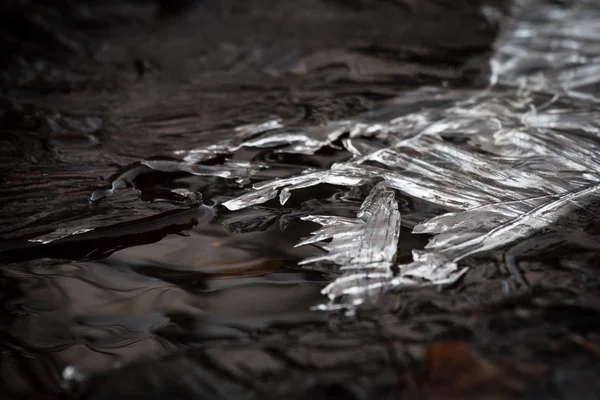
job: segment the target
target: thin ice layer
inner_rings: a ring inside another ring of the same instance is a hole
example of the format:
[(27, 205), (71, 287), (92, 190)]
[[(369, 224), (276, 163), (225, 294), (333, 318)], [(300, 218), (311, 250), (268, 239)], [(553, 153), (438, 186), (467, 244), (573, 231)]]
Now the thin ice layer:
[[(396, 189), (410, 196), (446, 207), (448, 213), (423, 222), (415, 227), (415, 233), (436, 233), (424, 251), (414, 253), (414, 262), (400, 267), (400, 274), (391, 280), (380, 274), (378, 283), (370, 280), (368, 284), (358, 285), (364, 274), (358, 273), (336, 280), (329, 294), (342, 297), (378, 287), (454, 282), (465, 271), (456, 264), (467, 256), (508, 246), (546, 229), (577, 229), (577, 223), (571, 220), (570, 213), (579, 203), (588, 201), (596, 195), (595, 187), (600, 181), (600, 165), (595, 154), (600, 154), (600, 145), (590, 134), (589, 126), (570, 125), (571, 132), (545, 127), (532, 127), (532, 108), (539, 104), (545, 107), (545, 112), (570, 118), (569, 113), (553, 111), (565, 109), (566, 104), (542, 95), (524, 100), (509, 90), (480, 96), (476, 101), (469, 99), (458, 102), (436, 114), (429, 113), (429, 125), (421, 132), (387, 147), (363, 146), (351, 161), (334, 164), (329, 171), (309, 171), (302, 175), (257, 185), (256, 190), (224, 204), (230, 208), (238, 208), (260, 203), (279, 195), (283, 204), (293, 190), (323, 183), (345, 186), (363, 185), (374, 180), (382, 180), (380, 186)], [(332, 261), (342, 266), (348, 262), (343, 252), (317, 258)], [(568, 101), (572, 113), (579, 113), (590, 106), (585, 103)], [(322, 240), (338, 230), (338, 226), (323, 228), (316, 237)], [(497, 121), (492, 124), (479, 124), (493, 113)], [(471, 127), (478, 124), (479, 131), (461, 130), (462, 126)], [(469, 141), (456, 142), (452, 139), (461, 136)], [(352, 147), (352, 139), (348, 139), (347, 146)], [(318, 220), (323, 223), (327, 220), (321, 216)], [(363, 265), (368, 266), (371, 262), (363, 260)], [(339, 224), (345, 221), (333, 218)]]
[[(410, 93), (410, 108), (405, 103), (402, 111), (388, 108), (385, 119), (378, 121), (386, 124), (386, 137), (344, 139), (344, 147), (354, 156), (350, 161), (334, 164), (328, 171), (308, 171), (302, 175), (263, 184), (254, 191), (224, 205), (234, 208), (242, 208), (278, 196), (284, 202), (295, 189), (323, 183), (345, 186), (363, 185), (380, 180), (379, 186), (395, 189), (410, 197), (428, 201), (446, 209), (446, 213), (415, 225), (414, 232), (434, 234), (425, 249), (413, 251), (413, 262), (399, 266), (399, 273), (391, 278), (385, 271), (369, 272), (364, 268), (343, 275), (327, 289), (331, 298), (349, 299), (345, 305), (350, 307), (376, 288), (390, 288), (412, 285), (452, 283), (466, 271), (458, 264), (468, 256), (519, 245), (543, 232), (573, 232), (587, 246), (598, 246), (597, 240), (586, 232), (587, 219), (580, 214), (591, 213), (598, 200), (600, 179), (598, 107), (593, 89), (599, 81), (596, 65), (600, 52), (595, 32), (600, 10), (598, 3), (584, 1), (564, 5), (532, 0), (516, 2), (514, 14), (497, 46), (490, 89), (480, 92), (443, 89), (429, 89)], [(347, 221), (331, 217), (338, 225), (326, 226), (315, 235), (321, 240), (343, 230), (351, 237), (357, 229)], [(332, 261), (343, 267), (348, 261), (343, 251), (316, 258)], [(432, 103), (431, 99), (445, 99), (445, 102)], [(368, 268), (370, 260), (362, 260), (363, 266)], [(324, 224), (328, 219), (320, 215), (319, 221)]]
[[(413, 262), (400, 266), (398, 275), (391, 276), (388, 246), (382, 246), (380, 224), (375, 236), (365, 237), (365, 232), (380, 212), (360, 214), (355, 220), (322, 215), (305, 217), (324, 226), (309, 241), (333, 240), (324, 247), (329, 252), (306, 262), (328, 261), (335, 263), (345, 272), (325, 290), (332, 300), (341, 299), (341, 306), (359, 304), (374, 290), (412, 285), (452, 283), (466, 271), (459, 263), (468, 256), (521, 244), (527, 239), (548, 231), (577, 232), (582, 241), (592, 244), (595, 239), (586, 233), (584, 221), (575, 214), (587, 213), (597, 198), (600, 175), (600, 132), (597, 90), (600, 79), (600, 33), (597, 22), (600, 18), (600, 3), (586, 0), (565, 3), (537, 0), (518, 0), (499, 40), (492, 61), (492, 75), (489, 88), (481, 91), (446, 88), (424, 88), (406, 93), (371, 112), (351, 118), (308, 127), (286, 126), (278, 119), (237, 127), (235, 138), (180, 153), (184, 162), (165, 165), (154, 164), (153, 168), (211, 175), (255, 179), (257, 169), (231, 164), (204, 166), (201, 161), (220, 155), (233, 153), (244, 147), (261, 148), (267, 151), (312, 155), (324, 147), (341, 143), (352, 158), (323, 170), (310, 169), (288, 178), (259, 183), (242, 196), (224, 203), (229, 210), (238, 210), (277, 198), (284, 205), (294, 190), (322, 184), (351, 187), (377, 184), (365, 202), (374, 210), (384, 209), (392, 188), (411, 198), (432, 203), (446, 212), (415, 226), (414, 233), (428, 233), (434, 235), (425, 249), (413, 251)], [(232, 221), (243, 230), (246, 223), (261, 227), (273, 220), (267, 212), (245, 221)], [(106, 194), (125, 186), (134, 178), (134, 171), (114, 182)], [(498, 14), (486, 8), (485, 14), (495, 19)]]
[(518, 85), (529, 90), (534, 90), (565, 94), (594, 101), (598, 101), (597, 86), (600, 80), (600, 10), (598, 2), (594, 0), (578, 0), (570, 2), (561, 2), (526, 0), (518, 0), (513, 3), (512, 18), (507, 19), (505, 32), (498, 41), (492, 63), (494, 74), (492, 81), (508, 85)]

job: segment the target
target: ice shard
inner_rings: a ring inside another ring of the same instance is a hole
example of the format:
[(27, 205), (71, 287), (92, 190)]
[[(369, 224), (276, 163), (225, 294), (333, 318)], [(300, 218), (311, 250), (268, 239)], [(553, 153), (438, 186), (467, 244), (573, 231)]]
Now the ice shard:
[[(394, 192), (382, 184), (377, 184), (372, 190), (361, 206), (356, 218), (347, 218), (327, 216), (307, 216), (302, 219), (322, 225), (322, 228), (314, 232), (311, 237), (301, 242), (297, 246), (318, 243), (331, 239), (330, 243), (322, 244), (322, 248), (328, 253), (303, 260), (301, 265), (319, 262), (331, 262), (339, 266), (341, 271), (347, 271), (339, 278), (325, 288), (323, 293), (328, 295), (332, 301), (342, 296), (345, 302), (356, 305), (365, 300), (364, 291), (353, 289), (353, 285), (347, 287), (347, 282), (359, 277), (361, 288), (367, 290), (373, 279), (377, 281), (381, 279), (390, 279), (393, 273), (391, 268), (396, 258), (397, 248), (400, 229), (400, 214)], [(337, 307), (333, 302), (330, 307)]]

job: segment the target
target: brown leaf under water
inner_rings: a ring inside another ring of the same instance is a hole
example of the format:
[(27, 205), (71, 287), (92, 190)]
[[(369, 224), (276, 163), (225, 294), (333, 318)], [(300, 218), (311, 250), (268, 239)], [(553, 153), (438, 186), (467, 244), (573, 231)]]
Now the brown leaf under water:
[(475, 356), (466, 342), (445, 342), (429, 345), (426, 351), (426, 358), (427, 366), (425, 372), (418, 382), (418, 397), (424, 399), (464, 399), (495, 400), (515, 398), (518, 393), (526, 389), (531, 381), (540, 375), (547, 369), (543, 366), (522, 364), (511, 361), (505, 361), (498, 365)]

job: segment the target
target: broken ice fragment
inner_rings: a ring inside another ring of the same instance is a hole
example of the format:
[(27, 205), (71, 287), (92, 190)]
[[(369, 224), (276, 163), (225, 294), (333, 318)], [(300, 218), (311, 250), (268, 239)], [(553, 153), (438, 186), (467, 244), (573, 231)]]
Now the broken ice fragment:
[(140, 163), (152, 169), (163, 172), (186, 172), (193, 175), (204, 176), (210, 176), (219, 177), (227, 179), (236, 179), (244, 181), (254, 175), (260, 170), (268, 168), (268, 164), (260, 163), (240, 162), (228, 161), (220, 165), (213, 165), (193, 164), (172, 160), (144, 160)]
[(323, 293), (328, 295), (334, 301), (337, 297), (355, 295), (359, 296), (351, 301), (360, 303), (360, 297), (364, 290), (354, 290), (353, 286), (347, 287), (348, 279), (355, 282), (356, 271), (363, 271), (369, 278), (363, 279), (361, 283), (367, 285), (373, 283), (372, 279), (389, 279), (392, 275), (391, 267), (396, 257), (400, 227), (400, 215), (394, 192), (388, 189), (383, 184), (377, 184), (372, 190), (361, 206), (356, 219), (327, 216), (310, 216), (302, 219), (321, 224), (322, 228), (313, 233), (312, 237), (297, 245), (300, 246), (325, 240), (332, 239), (330, 243), (323, 246), (327, 254), (306, 259), (300, 263), (305, 264), (324, 261), (332, 262), (340, 266), (341, 270), (353, 270), (339, 278), (324, 289)]

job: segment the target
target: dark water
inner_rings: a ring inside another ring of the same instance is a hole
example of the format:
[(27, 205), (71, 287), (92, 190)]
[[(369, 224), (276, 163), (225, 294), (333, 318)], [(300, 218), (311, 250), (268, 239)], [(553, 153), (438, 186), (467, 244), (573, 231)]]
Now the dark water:
[[(342, 189), (324, 185), (298, 191), (283, 208), (273, 202), (230, 213), (219, 204), (243, 193), (250, 182), (150, 171), (139, 164), (142, 159), (172, 159), (175, 152), (199, 148), (236, 135), (235, 127), (280, 118), (286, 126), (314, 126), (380, 108), (386, 101), (424, 84), (445, 87), (476, 87), (488, 77), (487, 58), (499, 27), (481, 13), (481, 4), (503, 7), (504, 1), (393, 1), (271, 0), (183, 1), (47, 2), (14, 0), (0, 5), (1, 88), (0, 125), (0, 397), (57, 399), (68, 390), (63, 372), (68, 365), (95, 379), (83, 398), (136, 398), (130, 392), (174, 398), (259, 398), (272, 392), (286, 398), (298, 394), (313, 399), (310, 389), (327, 398), (372, 398), (380, 386), (390, 392), (417, 385), (408, 370), (429, 351), (409, 346), (445, 340), (468, 340), (494, 357), (504, 355), (538, 361), (569, 356), (573, 343), (556, 333), (570, 329), (578, 335), (597, 332), (597, 255), (568, 249), (550, 255), (552, 266), (535, 259), (526, 274), (537, 296), (531, 301), (493, 260), (480, 261), (459, 286), (444, 292), (429, 288), (417, 294), (409, 290), (389, 297), (381, 310), (351, 319), (309, 310), (326, 300), (319, 291), (336, 276), (331, 270), (299, 268), (298, 261), (323, 251), (314, 247), (293, 248), (317, 226), (297, 219), (310, 213), (354, 217), (368, 190), (363, 188)], [(336, 144), (311, 156), (284, 156), (268, 151), (239, 151), (234, 161), (269, 161), (274, 167), (252, 177), (253, 183), (289, 176), (309, 167), (325, 168), (350, 156)], [(398, 196), (404, 227), (437, 213), (435, 206)], [(427, 237), (408, 234), (402, 230), (398, 261), (411, 261), (411, 249), (424, 247)], [(120, 176), (127, 183), (109, 196), (90, 199), (91, 193), (105, 193)], [(441, 365), (463, 377), (474, 371), (452, 365), (453, 353)], [(514, 383), (508, 375), (494, 375), (493, 381)], [(215, 165), (225, 160), (217, 158), (204, 164)], [(570, 314), (573, 325), (561, 325)], [(184, 196), (171, 189), (186, 189)]]
[[(99, 224), (97, 229), (65, 237), (44, 236), (44, 228), (65, 222), (66, 209), (54, 212), (52, 205), (46, 214), (16, 232), (31, 230), (33, 238), (15, 236), (5, 241), (0, 256), (5, 265), (0, 271), (4, 296), (2, 300), (2, 334), (6, 342), (4, 383), (12, 396), (57, 393), (66, 382), (62, 374), (67, 366), (75, 366), (79, 373), (92, 374), (113, 370), (134, 361), (155, 358), (199, 344), (245, 339), (249, 332), (283, 324), (293, 326), (325, 321), (328, 315), (309, 310), (327, 299), (319, 291), (337, 275), (332, 271), (307, 269), (298, 266), (298, 261), (323, 251), (313, 247), (293, 248), (315, 228), (314, 224), (301, 221), (297, 217), (313, 213), (354, 217), (364, 195), (365, 188), (348, 190), (325, 186), (303, 190), (284, 207), (273, 203), (229, 213), (217, 204), (240, 191), (239, 185), (220, 179), (142, 171), (132, 183), (138, 189), (123, 188), (106, 198), (91, 204), (71, 221), (67, 220), (61, 236), (85, 224)], [(304, 159), (295, 157), (283, 159), (282, 169), (254, 179), (272, 179), (272, 174), (284, 176), (293, 165), (326, 166), (345, 154), (336, 151)], [(184, 188), (198, 194), (202, 200), (190, 205), (168, 196), (170, 187)], [(400, 204), (407, 221), (420, 219), (428, 207), (401, 199)], [(410, 236), (401, 241), (400, 258), (410, 259), (411, 248), (423, 246), (426, 239)], [(138, 168), (134, 165), (114, 174), (113, 179)], [(255, 152), (245, 156), (260, 159), (264, 154)], [(51, 241), (37, 242), (36, 234)], [(168, 208), (161, 213), (153, 205)], [(73, 204), (83, 204), (81, 199), (74, 198)]]
[(240, 323), (307, 314), (309, 306), (320, 300), (319, 290), (323, 277), (293, 268), (301, 255), (288, 250), (293, 247), (294, 234), (283, 235), (277, 230), (233, 236), (217, 225), (208, 225), (191, 229), (186, 237), (170, 236), (155, 244), (132, 247), (117, 252), (104, 260), (73, 262), (48, 261), (10, 266), (3, 269), (3, 278), (10, 282), (12, 290), (21, 294), (4, 302), (5, 310), (16, 313), (6, 332), (28, 346), (50, 354), (62, 363), (77, 365), (86, 370), (96, 371), (143, 356), (157, 355), (175, 346), (172, 340), (186, 342), (185, 336), (192, 338), (210, 326), (212, 320)]
[[(67, 365), (73, 365), (88, 373), (108, 370), (140, 358), (157, 357), (208, 338), (235, 336), (237, 326), (260, 326), (267, 322), (321, 318), (308, 309), (323, 299), (320, 290), (327, 278), (320, 273), (298, 269), (297, 262), (312, 251), (304, 249), (292, 250), (300, 236), (309, 232), (306, 226), (294, 224), (282, 233), (278, 227), (261, 232), (232, 235), (216, 221), (210, 222), (215, 212), (201, 205), (203, 213), (211, 215), (201, 217), (198, 225), (185, 231), (185, 235), (169, 235), (158, 243), (123, 248), (106, 258), (87, 261), (64, 261), (46, 258), (30, 262), (5, 265), (1, 273), (4, 291), (2, 335), (15, 345), (11, 353), (21, 354), (29, 349), (41, 358), (25, 361), (26, 371), (15, 367), (3, 372), (4, 380), (15, 393), (30, 391), (25, 382), (22, 388), (14, 376), (34, 371), (49, 362), (52, 373), (45, 372), (38, 376), (45, 384), (34, 391), (52, 390), (58, 373)], [(10, 361), (2, 364), (9, 368)]]

